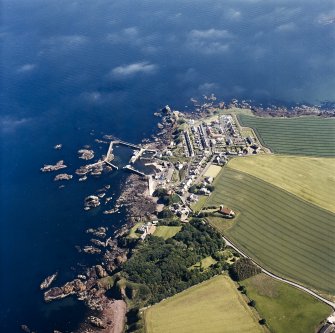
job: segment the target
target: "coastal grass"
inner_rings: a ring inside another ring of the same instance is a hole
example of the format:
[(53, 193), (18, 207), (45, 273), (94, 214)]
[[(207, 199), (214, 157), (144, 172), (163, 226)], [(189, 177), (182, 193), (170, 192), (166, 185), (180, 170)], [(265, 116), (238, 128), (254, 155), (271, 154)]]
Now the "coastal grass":
[(136, 232), (137, 228), (141, 226), (144, 223), (140, 222), (138, 223), (137, 223), (131, 228), (127, 237), (128, 238), (132, 239), (136, 239), (140, 237), (141, 235), (141, 234)]
[(320, 324), (331, 312), (331, 308), (315, 298), (300, 290), (276, 280), (262, 273), (241, 282), (240, 284), (246, 287), (248, 297), (256, 302), (256, 308), (262, 318), (265, 318), (269, 327), (271, 332), (276, 333), (285, 333), (289, 332), (304, 333), (312, 333), (316, 331)]
[(191, 266), (191, 269), (197, 268), (201, 268), (205, 270), (211, 266), (217, 263), (217, 261), (211, 256), (207, 256), (209, 257), (204, 258), (199, 262)]
[(205, 171), (204, 177), (210, 177), (215, 178), (220, 172), (222, 168), (223, 167), (221, 167), (217, 165), (210, 165), (206, 172)]
[(166, 240), (173, 237), (180, 231), (182, 227), (180, 226), (157, 226), (155, 231), (153, 235), (158, 237), (162, 237), (165, 241)]
[(302, 283), (317, 290), (331, 294), (335, 294), (335, 265), (335, 253), (333, 249), (333, 237), (335, 230), (335, 213), (325, 210), (273, 185), (253, 176), (225, 167), (214, 182), (215, 190), (206, 203), (209, 206), (224, 204), (234, 210), (238, 215), (232, 220), (228, 220), (218, 217), (208, 217), (208, 221), (237, 245), (257, 262), (271, 271), (277, 274)]
[(291, 118), (283, 118), (257, 117), (244, 114), (239, 114), (237, 117), (241, 126), (251, 127), (254, 130), (263, 146), (270, 148), (274, 153), (295, 155), (318, 156), (335, 156), (335, 118), (322, 118), (314, 116), (310, 116)]
[(335, 158), (300, 157), (296, 156), (266, 155), (258, 155), (232, 159), (229, 163), (229, 167), (235, 170), (244, 172), (254, 176), (279, 187), (325, 209), (327, 209), (335, 213)]
[(219, 333), (242, 332), (256, 333), (266, 331), (259, 324), (255, 315), (237, 290), (236, 286), (229, 277), (220, 275), (190, 288), (147, 309), (144, 313), (145, 328), (147, 333), (166, 333), (170, 332), (179, 333), (200, 333), (204, 332)]

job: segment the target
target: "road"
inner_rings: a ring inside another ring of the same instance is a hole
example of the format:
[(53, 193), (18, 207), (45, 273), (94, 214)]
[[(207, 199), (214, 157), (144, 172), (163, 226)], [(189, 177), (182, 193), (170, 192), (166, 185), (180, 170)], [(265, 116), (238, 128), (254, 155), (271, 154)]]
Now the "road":
[(299, 284), (278, 276), (268, 271), (258, 264), (251, 258), (242, 251), (231, 242), (227, 237), (223, 236), (222, 236), (225, 241), (227, 245), (231, 247), (241, 255), (244, 257), (251, 259), (253, 263), (261, 269), (263, 273), (277, 280), (290, 285), (301, 290), (302, 290), (330, 306), (335, 310), (335, 303), (328, 300), (328, 299), (324, 298), (313, 291)]

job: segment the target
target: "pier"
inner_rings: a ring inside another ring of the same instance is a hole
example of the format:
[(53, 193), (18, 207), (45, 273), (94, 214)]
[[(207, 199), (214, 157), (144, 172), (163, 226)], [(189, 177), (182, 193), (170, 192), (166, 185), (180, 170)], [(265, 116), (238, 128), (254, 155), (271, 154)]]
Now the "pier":
[(134, 173), (144, 177), (147, 177), (147, 175), (140, 171), (135, 169), (129, 165), (127, 165), (122, 169), (128, 170)]

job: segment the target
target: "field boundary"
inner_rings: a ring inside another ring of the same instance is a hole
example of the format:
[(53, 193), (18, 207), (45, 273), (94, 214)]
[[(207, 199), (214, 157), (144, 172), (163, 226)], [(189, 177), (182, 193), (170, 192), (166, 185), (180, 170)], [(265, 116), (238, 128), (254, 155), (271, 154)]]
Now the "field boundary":
[(222, 235), (222, 237), (225, 241), (227, 246), (231, 247), (241, 255), (246, 258), (250, 259), (255, 265), (261, 269), (263, 273), (279, 281), (283, 282), (292, 286), (296, 288), (304, 291), (314, 297), (318, 299), (324, 303), (328, 305), (335, 311), (335, 302), (331, 302), (331, 301), (321, 296), (309, 288), (306, 287), (298, 283), (286, 278), (281, 277), (278, 275), (271, 272), (255, 261), (253, 258), (246, 254), (238, 247), (226, 236)]

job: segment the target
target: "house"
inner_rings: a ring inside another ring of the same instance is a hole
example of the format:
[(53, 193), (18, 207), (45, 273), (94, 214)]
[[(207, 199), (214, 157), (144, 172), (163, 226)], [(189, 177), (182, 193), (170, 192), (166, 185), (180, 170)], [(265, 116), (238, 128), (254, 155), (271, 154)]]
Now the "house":
[(199, 198), (197, 195), (192, 193), (189, 197), (189, 200), (192, 202), (197, 202)]
[(210, 192), (207, 188), (203, 187), (199, 189), (198, 193), (204, 195), (208, 195), (206, 196), (210, 195), (211, 191)]
[(235, 212), (229, 208), (226, 207), (226, 208), (222, 205), (220, 205), (219, 213), (221, 213), (224, 217), (229, 218), (234, 218), (235, 216)]

